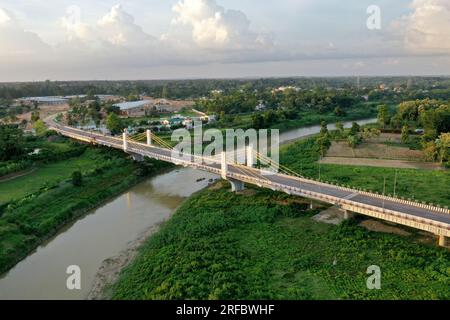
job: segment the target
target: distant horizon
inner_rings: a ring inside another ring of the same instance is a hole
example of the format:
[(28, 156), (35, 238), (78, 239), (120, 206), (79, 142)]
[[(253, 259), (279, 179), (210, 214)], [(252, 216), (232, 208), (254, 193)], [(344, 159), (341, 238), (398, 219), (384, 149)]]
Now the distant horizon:
[(125, 79), (75, 79), (67, 80), (49, 79), (41, 80), (7, 81), (0, 81), (0, 84), (17, 83), (37, 83), (49, 81), (52, 82), (109, 82), (132, 81), (178, 81), (201, 80), (247, 80), (270, 79), (308, 79), (347, 78), (358, 78), (356, 77), (365, 78), (427, 78), (431, 77), (442, 78), (450, 78), (450, 74), (420, 75), (408, 75), (347, 75), (325, 76), (259, 76), (237, 77), (208, 77), (164, 78), (147, 78)]

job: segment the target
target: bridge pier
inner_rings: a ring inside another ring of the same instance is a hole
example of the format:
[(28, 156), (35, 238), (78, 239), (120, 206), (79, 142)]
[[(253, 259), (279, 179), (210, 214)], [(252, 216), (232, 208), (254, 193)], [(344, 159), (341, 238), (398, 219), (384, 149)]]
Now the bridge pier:
[(146, 131), (147, 145), (150, 146), (152, 145), (151, 132), (151, 130), (147, 129)]
[(352, 219), (355, 215), (354, 213), (349, 211), (350, 210), (343, 209), (344, 220), (348, 220)]
[(447, 237), (443, 235), (438, 235), (438, 245), (442, 247), (446, 247), (450, 245), (448, 237)]
[(244, 182), (238, 180), (232, 179), (227, 180), (230, 182), (232, 188), (232, 192), (236, 192), (243, 191), (245, 189), (245, 185)]
[(143, 162), (145, 157), (144, 156), (139, 154), (133, 154), (135, 153), (131, 154), (134, 161), (141, 162)]

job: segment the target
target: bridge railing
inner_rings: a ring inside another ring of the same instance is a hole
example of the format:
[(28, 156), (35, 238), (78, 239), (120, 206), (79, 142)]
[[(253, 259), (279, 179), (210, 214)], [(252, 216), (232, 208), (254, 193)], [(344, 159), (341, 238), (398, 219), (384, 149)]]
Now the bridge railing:
[(341, 205), (346, 205), (374, 212), (377, 212), (383, 215), (388, 215), (422, 224), (424, 225), (420, 229), (441, 235), (450, 236), (450, 225), (445, 223), (400, 212), (393, 210), (378, 207), (354, 201), (348, 199), (344, 199), (307, 190), (296, 187), (288, 186), (274, 182), (269, 183), (265, 180), (250, 177), (236, 173), (229, 173), (230, 177), (251, 183), (257, 182), (257, 183), (272, 189), (284, 192), (289, 191), (288, 193), (293, 193), (329, 203)]
[(439, 213), (450, 214), (450, 209), (424, 203), (403, 199), (366, 191), (361, 189), (356, 189), (335, 184), (331, 182), (326, 183), (312, 179), (308, 179), (280, 174), (278, 175), (301, 182), (306, 183), (310, 183), (321, 186), (328, 187), (332, 186), (340, 190), (352, 193), (355, 193), (389, 201), (408, 205), (426, 209)]
[[(308, 179), (290, 175), (286, 175), (282, 173), (278, 173), (279, 176), (283, 176), (290, 179), (305, 183), (309, 183), (326, 187), (332, 187), (344, 191), (354, 193), (398, 203), (417, 207), (433, 211), (439, 213), (450, 214), (450, 210), (448, 208), (444, 208), (430, 204), (422, 203), (415, 201), (389, 196), (367, 191), (360, 189), (356, 189), (335, 184), (331, 182), (326, 183), (312, 179)], [(81, 135), (77, 135), (67, 131), (64, 126), (56, 125), (52, 129), (72, 138), (84, 141), (91, 142), (86, 136), (87, 132), (80, 129), (70, 127), (70, 130), (78, 131)], [(112, 139), (117, 141), (117, 145), (114, 145), (108, 142), (102, 141), (96, 141), (104, 145), (116, 148), (120, 148), (122, 139), (111, 136), (107, 136), (99, 133), (93, 133), (89, 132), (88, 134), (99, 138), (103, 138)], [(146, 149), (151, 148), (163, 150), (167, 151), (168, 149), (158, 147), (153, 145), (149, 146), (145, 144), (133, 141), (129, 144), (139, 144), (143, 149), (138, 149), (134, 152), (147, 152)], [(201, 162), (205, 160), (205, 163), (211, 162), (214, 163), (218, 163), (219, 159), (201, 157), (197, 155), (190, 155), (193, 157), (200, 158)], [(198, 162), (194, 161), (188, 163), (177, 158), (177, 161), (186, 165), (194, 165), (198, 167), (200, 166)], [(170, 156), (164, 161), (174, 162)], [(153, 157), (160, 157), (157, 153), (152, 153)], [(206, 166), (201, 166), (205, 168), (211, 168)]]

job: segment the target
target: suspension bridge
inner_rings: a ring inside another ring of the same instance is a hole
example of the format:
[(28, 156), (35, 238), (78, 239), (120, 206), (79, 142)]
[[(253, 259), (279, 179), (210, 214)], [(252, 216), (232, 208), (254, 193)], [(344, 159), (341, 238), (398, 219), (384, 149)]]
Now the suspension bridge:
[[(425, 231), (437, 235), (439, 246), (448, 246), (448, 239), (450, 235), (450, 210), (435, 205), (417, 202), (401, 198), (396, 198), (363, 190), (306, 178), (286, 167), (276, 163), (250, 146), (238, 151), (245, 154), (245, 162), (241, 164), (235, 161), (236, 152), (230, 153), (226, 152), (210, 157), (192, 154), (180, 154), (176, 156), (171, 145), (149, 130), (143, 133), (132, 136), (125, 131), (121, 138), (83, 130), (59, 124), (52, 120), (46, 120), (48, 127), (64, 136), (88, 143), (122, 150), (130, 155), (137, 161), (141, 161), (146, 157), (160, 160), (217, 174), (231, 183), (232, 191), (242, 191), (246, 183), (269, 189), (303, 197), (335, 205), (343, 211), (345, 219), (349, 219), (355, 213), (361, 214)], [(254, 167), (259, 163), (268, 164), (279, 168), (277, 173), (265, 173), (263, 169)]]

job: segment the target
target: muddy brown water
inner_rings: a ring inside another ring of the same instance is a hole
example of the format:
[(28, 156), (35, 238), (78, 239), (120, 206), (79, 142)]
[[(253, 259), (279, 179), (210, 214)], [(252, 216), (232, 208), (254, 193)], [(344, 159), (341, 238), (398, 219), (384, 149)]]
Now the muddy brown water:
[[(0, 278), (0, 299), (84, 299), (88, 295), (97, 272), (104, 260), (117, 254), (121, 251), (126, 250), (130, 243), (151, 227), (160, 223), (169, 218), (184, 199), (207, 186), (210, 179), (218, 178), (211, 174), (188, 168), (181, 168), (151, 178), (133, 187), (128, 191), (102, 206), (68, 226), (57, 235), (42, 245)], [(68, 290), (66, 284), (69, 275), (66, 271), (69, 265), (76, 265), (80, 267), (81, 275), (81, 290)], [(207, 179), (200, 181), (196, 181), (203, 178)]]
[[(39, 247), (6, 273), (0, 276), (0, 299), (86, 299), (91, 289), (98, 271), (104, 260), (115, 256), (127, 249), (134, 241), (151, 228), (168, 219), (184, 200), (196, 192), (206, 187), (211, 179), (218, 179), (215, 175), (188, 168), (181, 168), (155, 176), (133, 187), (129, 190), (77, 220), (63, 229), (55, 236)], [(312, 126), (285, 132), (280, 135), (280, 142), (286, 142), (320, 132), (320, 126)], [(69, 276), (66, 272), (68, 267), (74, 265), (79, 266), (81, 273), (81, 289), (69, 290), (66, 283)], [(373, 123), (375, 119), (356, 121), (360, 124)], [(346, 122), (344, 126), (349, 127), (352, 122)]]

